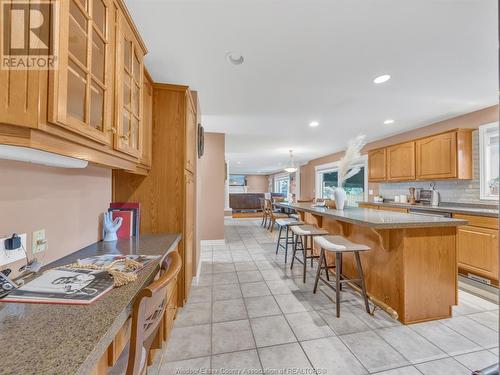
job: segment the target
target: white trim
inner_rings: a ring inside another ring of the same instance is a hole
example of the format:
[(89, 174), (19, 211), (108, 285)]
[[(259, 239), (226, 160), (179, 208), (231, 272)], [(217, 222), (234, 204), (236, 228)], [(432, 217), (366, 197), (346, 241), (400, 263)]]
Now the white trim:
[(201, 246), (206, 245), (225, 245), (225, 239), (218, 239), (216, 240), (201, 240), (200, 243)]
[(485, 143), (488, 133), (492, 129), (498, 129), (499, 125), (500, 124), (497, 122), (481, 125), (479, 128), (479, 158), (480, 174), (479, 178), (480, 182), (480, 200), (490, 200), (498, 201), (499, 199), (498, 195), (491, 195), (487, 193), (487, 183), (485, 174), (486, 174), (487, 167), (486, 165), (487, 161), (485, 157), (486, 147)]

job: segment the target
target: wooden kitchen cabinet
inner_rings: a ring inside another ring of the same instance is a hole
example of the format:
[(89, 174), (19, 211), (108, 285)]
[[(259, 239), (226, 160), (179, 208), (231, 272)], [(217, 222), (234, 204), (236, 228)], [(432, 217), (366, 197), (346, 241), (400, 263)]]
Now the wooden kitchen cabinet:
[(196, 164), (197, 156), (197, 141), (196, 143), (197, 135), (197, 124), (196, 111), (194, 103), (191, 98), (191, 94), (189, 92), (189, 96), (186, 101), (187, 105), (186, 112), (186, 156), (185, 169), (191, 172), (194, 172)]
[(405, 142), (407, 143), (398, 144), (387, 148), (387, 175), (389, 181), (403, 181), (414, 180), (416, 176), (415, 171), (415, 142)]
[(416, 141), (416, 178), (421, 180), (430, 179), (472, 179), (472, 137), (471, 130), (456, 130), (420, 139)]
[(48, 116), (49, 122), (59, 125), (97, 141), (108, 145), (112, 145), (113, 85), (114, 64), (113, 59), (115, 9), (111, 0), (89, 0), (85, 1), (69, 0), (60, 3), (59, 62), (59, 68), (51, 72), (51, 86)]
[(144, 68), (143, 63), (144, 53), (131, 27), (123, 13), (121, 11), (118, 16), (117, 48), (116, 52), (117, 58), (116, 64), (117, 68), (117, 83), (116, 127), (117, 135), (115, 138), (115, 148), (118, 150), (136, 157), (141, 157), (141, 137), (143, 124), (142, 111), (143, 74)]
[(458, 227), (457, 233), (458, 251), (458, 264), (461, 271), (466, 274), (469, 272), (488, 279), (498, 281), (498, 230), (470, 226)]
[(370, 182), (374, 182), (383, 181), (387, 180), (386, 159), (386, 148), (374, 150), (368, 152), (368, 178)]
[(144, 70), (142, 103), (143, 109), (143, 116), (142, 137), (140, 138), (141, 144), (141, 154), (140, 161), (143, 166), (147, 167), (151, 167), (152, 155), (152, 139), (153, 105), (153, 81), (146, 69)]
[(185, 208), (186, 216), (184, 224), (185, 246), (184, 269), (185, 276), (184, 295), (186, 300), (187, 300), (191, 286), (192, 279), (194, 275), (193, 270), (193, 261), (195, 258), (196, 251), (195, 234), (195, 219), (196, 211), (195, 213), (196, 191), (196, 185), (195, 178), (191, 172), (187, 171), (185, 173), (185, 192), (184, 196), (185, 202), (184, 206)]

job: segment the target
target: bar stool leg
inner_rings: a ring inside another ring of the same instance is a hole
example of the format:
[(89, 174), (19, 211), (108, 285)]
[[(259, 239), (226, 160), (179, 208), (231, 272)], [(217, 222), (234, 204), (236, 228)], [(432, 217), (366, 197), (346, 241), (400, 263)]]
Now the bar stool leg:
[(336, 310), (337, 318), (341, 317), (340, 316), (340, 267), (339, 267), (342, 261), (341, 253), (336, 253)]
[(366, 290), (364, 275), (361, 264), (359, 252), (355, 252), (356, 261), (357, 269), (359, 276), (361, 280), (361, 287), (364, 299), (366, 311), (370, 313), (369, 305)]
[(313, 238), (311, 235), (310, 239), (310, 243), (311, 259), (311, 269), (314, 265), (313, 264), (314, 248), (314, 245)]
[(307, 282), (306, 281), (306, 273), (307, 255), (307, 245), (308, 241), (307, 240), (307, 236), (303, 236), (302, 235), (301, 240), (303, 251), (303, 283)]
[(278, 252), (280, 244), (282, 231), (282, 227), (280, 226), (279, 230), (277, 243), (276, 250), (276, 254), (278, 254)]
[(285, 243), (285, 265), (287, 262), (287, 257), (288, 247), (289, 237), (289, 233), (290, 229), (289, 226), (286, 226), (286, 230)]
[(298, 239), (298, 235), (294, 235), (293, 253), (290, 269), (293, 269), (294, 261), (296, 256), (297, 246)]
[[(324, 255), (324, 250), (322, 247), (320, 253), (318, 269), (316, 274), (315, 283), (313, 291), (313, 293), (316, 293), (321, 273), (323, 260), (325, 256)], [(328, 269), (325, 271), (328, 272)], [(326, 262), (325, 260), (325, 264), (326, 266)]]
[[(338, 267), (336, 267), (336, 272), (338, 271), (339, 275), (342, 276), (343, 266), (343, 255), (342, 253), (338, 253), (340, 260), (340, 262), (338, 262)], [(341, 292), (343, 287), (342, 284), (342, 283), (340, 283), (339, 288)], [(336, 262), (336, 266), (337, 266), (337, 260)]]

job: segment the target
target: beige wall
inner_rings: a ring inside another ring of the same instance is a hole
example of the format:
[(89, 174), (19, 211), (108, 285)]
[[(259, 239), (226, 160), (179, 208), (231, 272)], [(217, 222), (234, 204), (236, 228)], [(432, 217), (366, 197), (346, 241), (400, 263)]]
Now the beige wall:
[(221, 133), (205, 133), (205, 149), (203, 157), (198, 161), (198, 187), (199, 191), (198, 198), (199, 232), (199, 240), (219, 240), (224, 238), (225, 174), (225, 135)]
[[(379, 140), (368, 143), (362, 151), (366, 152), (370, 150), (394, 144), (456, 128), (476, 128), (483, 124), (498, 121), (498, 113), (499, 107), (496, 105), (477, 111), (435, 123)], [(316, 159), (310, 161), (305, 165), (301, 167), (301, 199), (311, 199), (315, 197), (315, 167), (324, 164), (339, 160), (342, 156), (344, 152), (339, 152)], [(373, 190), (374, 195), (378, 194), (378, 184), (374, 183), (370, 183), (368, 188)]]
[(28, 233), (27, 250), (31, 255), (31, 233), (36, 230), (45, 229), (48, 246), (46, 253), (42, 254), (44, 263), (48, 263), (80, 249), (101, 239), (101, 229), (102, 213), (106, 211), (111, 200), (111, 170), (93, 166), (83, 169), (72, 169), (54, 168), (20, 162), (0, 161), (0, 231), (2, 236), (14, 233)]
[(247, 192), (250, 193), (263, 193), (268, 192), (268, 188), (269, 186), (268, 181), (268, 176), (262, 175), (246, 175), (247, 183)]

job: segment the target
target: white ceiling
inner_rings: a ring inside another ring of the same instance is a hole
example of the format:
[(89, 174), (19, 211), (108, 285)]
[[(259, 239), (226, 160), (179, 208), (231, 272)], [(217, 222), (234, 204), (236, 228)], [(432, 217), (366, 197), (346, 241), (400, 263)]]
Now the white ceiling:
[[(125, 0), (149, 50), (145, 63), (156, 81), (185, 84), (199, 91), (203, 117), (202, 122), (207, 132), (226, 132), (226, 150), (231, 172), (244, 173), (277, 171), (287, 162), (289, 148), (294, 149), (297, 161), (303, 161), (344, 149), (348, 139), (362, 133), (372, 140), (488, 106), (497, 103), (498, 81), (497, 1), (492, 0), (174, 0)], [(240, 51), (246, 59), (243, 65), (233, 66), (224, 58), (228, 51)], [(373, 78), (384, 73), (392, 74), (392, 79), (384, 84), (374, 85)], [(312, 119), (321, 122), (319, 127), (311, 128), (307, 125)], [(396, 120), (393, 125), (384, 125), (383, 121), (389, 118)]]

